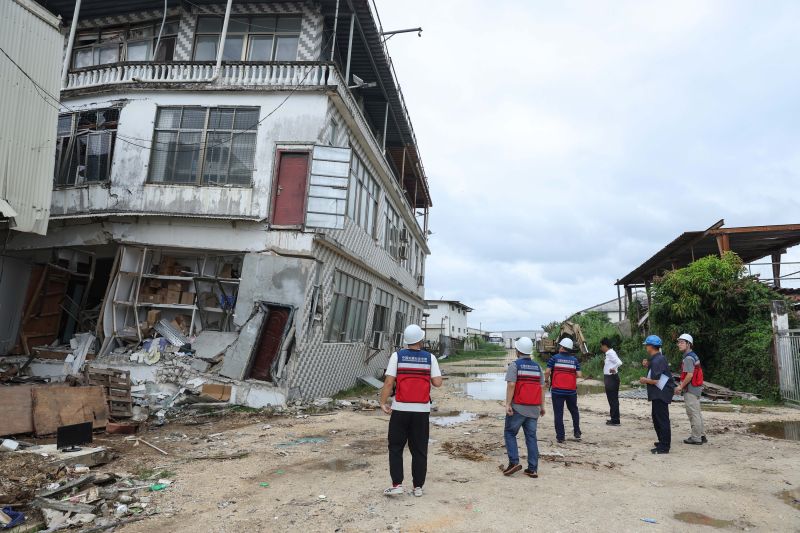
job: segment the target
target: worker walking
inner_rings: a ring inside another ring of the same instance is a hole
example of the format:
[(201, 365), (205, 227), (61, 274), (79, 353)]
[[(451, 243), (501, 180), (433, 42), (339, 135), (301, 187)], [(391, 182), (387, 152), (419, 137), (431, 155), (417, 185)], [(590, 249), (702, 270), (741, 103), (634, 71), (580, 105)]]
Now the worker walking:
[(529, 337), (521, 337), (514, 344), (518, 359), (509, 365), (506, 374), (507, 389), (505, 406), (506, 412), (504, 438), (509, 461), (508, 466), (501, 468), (504, 475), (509, 476), (520, 470), (517, 436), (520, 428), (523, 429), (527, 450), (527, 468), (523, 471), (528, 477), (538, 478), (538, 464), (539, 454), (537, 438), (537, 428), (538, 418), (546, 413), (543, 404), (543, 386), (544, 377), (540, 365), (531, 359), (534, 344)]
[[(418, 497), (422, 496), (427, 470), (427, 454), (429, 437), (430, 396), (431, 386), (440, 387), (443, 383), (437, 359), (428, 352), (421, 349), (424, 333), (418, 325), (412, 324), (404, 329), (404, 342), (408, 347), (392, 354), (389, 360), (380, 397), (381, 408), (386, 413), (391, 415), (388, 430), (389, 463), (392, 486), (383, 491), (387, 496), (404, 494), (402, 483), (404, 478), (403, 457), (404, 447), (408, 445), (412, 460), (413, 495)], [(396, 382), (395, 396), (390, 406), (388, 401)]]
[(611, 346), (611, 342), (607, 337), (600, 340), (600, 349), (605, 355), (603, 372), (604, 376), (604, 383), (605, 391), (610, 410), (610, 419), (606, 421), (607, 425), (620, 426), (619, 397), (620, 379), (618, 370), (623, 363), (622, 362), (615, 351)]
[(683, 443), (694, 445), (701, 445), (707, 442), (701, 410), (700, 399), (703, 390), (704, 378), (699, 358), (693, 350), (693, 337), (685, 332), (678, 338), (677, 343), (679, 349), (683, 355), (682, 370), (679, 384), (675, 390), (676, 395), (683, 393), (685, 409), (691, 425), (691, 434), (689, 438), (685, 439)]
[(581, 432), (579, 422), (579, 412), (577, 402), (577, 378), (582, 377), (579, 360), (571, 354), (574, 344), (571, 338), (564, 338), (559, 343), (559, 352), (549, 359), (545, 373), (551, 388), (551, 396), (557, 441), (561, 443), (565, 442), (565, 432), (563, 418), (564, 404), (566, 404), (571, 416), (573, 425), (573, 433), (575, 440), (581, 441)]
[(648, 399), (651, 403), (651, 413), (654, 427), (658, 440), (654, 443), (655, 447), (650, 450), (652, 454), (669, 454), (671, 443), (671, 431), (669, 415), (669, 405), (672, 401), (675, 385), (667, 360), (661, 351), (662, 341), (657, 335), (649, 335), (643, 343), (650, 359), (642, 360), (642, 365), (649, 370), (647, 376), (640, 378), (640, 383), (647, 385), (647, 391)]

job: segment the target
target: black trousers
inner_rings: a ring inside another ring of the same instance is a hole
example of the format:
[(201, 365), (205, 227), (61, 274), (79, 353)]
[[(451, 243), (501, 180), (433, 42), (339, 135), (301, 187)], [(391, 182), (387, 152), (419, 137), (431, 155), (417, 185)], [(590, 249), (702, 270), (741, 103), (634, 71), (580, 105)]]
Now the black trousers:
[(655, 399), (651, 401), (651, 410), (654, 428), (658, 439), (658, 449), (669, 451), (671, 444), (671, 431), (669, 413), (669, 404), (661, 400)]
[(610, 409), (610, 420), (615, 423), (620, 423), (619, 400), (618, 396), (620, 385), (620, 378), (618, 374), (613, 374), (609, 375), (604, 375), (604, 379), (605, 391)]
[(390, 418), (388, 432), (388, 441), (390, 473), (393, 484), (401, 484), (404, 478), (403, 455), (404, 449), (407, 443), (412, 457), (412, 478), (414, 487), (422, 487), (425, 483), (427, 468), (427, 456), (429, 436), (429, 413), (399, 411), (393, 410)]
[(554, 422), (557, 440), (565, 440), (565, 429), (563, 420), (564, 408), (565, 402), (572, 419), (573, 427), (573, 434), (576, 438), (581, 436), (581, 432), (579, 423), (580, 417), (577, 402), (577, 395), (567, 395), (551, 394), (553, 409)]

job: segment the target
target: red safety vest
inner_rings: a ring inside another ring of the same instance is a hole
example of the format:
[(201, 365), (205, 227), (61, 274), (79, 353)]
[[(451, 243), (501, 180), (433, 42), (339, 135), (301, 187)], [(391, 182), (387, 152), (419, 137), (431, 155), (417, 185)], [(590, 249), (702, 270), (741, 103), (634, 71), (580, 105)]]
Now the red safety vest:
[[(695, 364), (691, 381), (691, 385), (697, 387), (704, 385), (704, 377), (702, 368), (700, 365), (699, 357), (693, 352), (686, 353), (686, 355), (694, 360)], [(680, 377), (681, 384), (682, 383), (687, 373), (688, 372), (682, 371)]]
[(539, 365), (528, 358), (521, 358), (515, 362), (517, 369), (517, 380), (515, 384), (513, 399), (513, 403), (521, 405), (541, 405), (542, 402), (541, 369)]
[(404, 349), (397, 353), (398, 360), (396, 382), (396, 401), (404, 403), (430, 403), (431, 375), (431, 354), (425, 351)]
[(552, 375), (552, 388), (564, 390), (577, 390), (577, 364), (575, 359), (571, 357), (561, 357), (556, 354)]

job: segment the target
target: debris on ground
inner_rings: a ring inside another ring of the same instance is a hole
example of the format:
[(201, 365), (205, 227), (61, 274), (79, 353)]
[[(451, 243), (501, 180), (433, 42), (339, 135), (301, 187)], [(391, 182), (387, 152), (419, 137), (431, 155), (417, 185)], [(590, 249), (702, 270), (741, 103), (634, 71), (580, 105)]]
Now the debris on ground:
[(477, 462), (486, 460), (487, 457), (482, 450), (472, 443), (466, 442), (457, 442), (447, 441), (441, 444), (443, 450), (448, 453), (452, 457), (465, 459)]

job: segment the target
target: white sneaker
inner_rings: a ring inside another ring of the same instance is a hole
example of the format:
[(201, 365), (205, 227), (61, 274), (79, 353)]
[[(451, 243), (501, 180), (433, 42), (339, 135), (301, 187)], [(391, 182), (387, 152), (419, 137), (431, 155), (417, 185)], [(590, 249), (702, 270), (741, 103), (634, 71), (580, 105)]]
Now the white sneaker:
[(421, 487), (415, 487), (413, 490), (413, 494), (415, 497), (419, 497), (423, 496), (423, 488)]
[(393, 486), (384, 490), (383, 494), (387, 496), (400, 495), (404, 493), (404, 491), (402, 485), (396, 485), (398, 486)]

